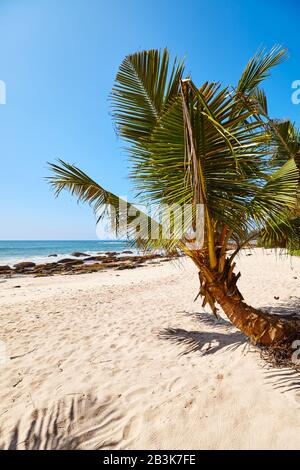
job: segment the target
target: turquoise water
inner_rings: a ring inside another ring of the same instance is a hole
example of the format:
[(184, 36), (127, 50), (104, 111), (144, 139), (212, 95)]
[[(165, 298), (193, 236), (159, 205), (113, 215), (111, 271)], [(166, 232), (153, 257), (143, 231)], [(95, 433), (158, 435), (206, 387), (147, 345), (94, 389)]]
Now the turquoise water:
[[(36, 262), (52, 262), (55, 260), (70, 254), (75, 251), (90, 254), (94, 254), (99, 252), (112, 251), (123, 252), (121, 251), (130, 249), (128, 242), (124, 241), (110, 240), (93, 240), (59, 241), (54, 241), (0, 241), (0, 264), (7, 264), (12, 265), (17, 262), (21, 261), (32, 260)], [(49, 258), (49, 254), (58, 254), (57, 258)]]

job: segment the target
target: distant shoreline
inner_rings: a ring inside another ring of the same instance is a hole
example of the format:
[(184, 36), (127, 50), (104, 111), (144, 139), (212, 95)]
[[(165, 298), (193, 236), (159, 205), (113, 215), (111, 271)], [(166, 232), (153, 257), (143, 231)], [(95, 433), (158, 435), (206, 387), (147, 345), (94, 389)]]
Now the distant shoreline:
[(8, 265), (0, 265), (0, 278), (5, 278), (18, 277), (27, 275), (35, 277), (46, 277), (56, 275), (85, 274), (113, 269), (117, 270), (132, 269), (143, 266), (149, 263), (159, 263), (170, 260), (175, 256), (164, 256), (158, 253), (137, 254), (136, 252), (129, 250), (125, 250), (121, 252), (110, 251), (89, 256), (87, 253), (75, 252), (66, 257), (62, 257), (55, 254), (49, 255), (46, 262), (38, 264), (32, 261), (25, 261), (17, 263), (11, 267)]
[(131, 244), (125, 240), (0, 240), (0, 265), (8, 265), (11, 267), (20, 262), (33, 262), (37, 264), (46, 263), (50, 261), (52, 256), (56, 255), (57, 259), (68, 257), (74, 252), (80, 252), (85, 253), (90, 256), (112, 251), (121, 253), (122, 251), (133, 250)]

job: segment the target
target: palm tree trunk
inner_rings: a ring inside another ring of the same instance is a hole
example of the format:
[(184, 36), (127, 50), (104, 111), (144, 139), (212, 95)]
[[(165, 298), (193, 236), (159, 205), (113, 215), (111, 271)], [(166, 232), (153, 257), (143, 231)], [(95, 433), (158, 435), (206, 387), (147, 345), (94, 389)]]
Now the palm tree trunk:
[(215, 299), (222, 308), (224, 312), (229, 319), (235, 326), (249, 337), (255, 344), (270, 345), (280, 341), (294, 339), (298, 333), (300, 338), (300, 319), (290, 318), (285, 318), (282, 316), (265, 313), (248, 305), (240, 299), (233, 298), (224, 292), (224, 287), (216, 282), (207, 286), (207, 290), (211, 296)]
[(216, 302), (220, 305), (226, 315), (233, 324), (246, 335), (250, 338), (253, 343), (267, 346), (273, 344), (283, 341), (290, 342), (298, 337), (300, 340), (300, 318), (290, 317), (279, 315), (269, 314), (246, 304), (243, 300), (243, 297), (236, 285), (240, 275), (233, 272), (235, 265), (230, 258), (227, 258), (223, 272), (211, 271), (208, 267), (208, 260), (204, 263), (198, 265), (200, 269), (199, 273), (200, 287), (199, 293), (203, 298), (203, 305), (209, 304), (214, 314), (216, 314)]

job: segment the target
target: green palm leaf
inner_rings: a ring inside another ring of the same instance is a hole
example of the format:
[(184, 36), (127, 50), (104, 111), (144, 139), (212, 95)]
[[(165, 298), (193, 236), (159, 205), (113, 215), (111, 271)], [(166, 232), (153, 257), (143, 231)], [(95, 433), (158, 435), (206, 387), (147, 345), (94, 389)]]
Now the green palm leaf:
[(116, 81), (111, 95), (112, 99), (114, 118), (119, 134), (125, 139), (135, 144), (148, 138), (153, 128), (157, 122), (162, 112), (177, 95), (179, 91), (180, 82), (184, 69), (183, 63), (175, 59), (170, 70), (169, 65), (170, 60), (168, 49), (162, 51), (156, 50), (145, 51), (130, 55), (125, 58), (120, 67), (116, 77)]
[(270, 175), (265, 185), (258, 189), (256, 195), (247, 207), (247, 212), (249, 216), (264, 232), (274, 239), (282, 237), (283, 231), (289, 228), (289, 224), (288, 219), (290, 214), (296, 209), (298, 201), (297, 199), (299, 180), (299, 171), (293, 159), (290, 159), (282, 166)]
[(273, 120), (269, 120), (269, 127), (271, 135), (271, 141), (273, 148), (272, 164), (281, 165), (293, 157), (299, 169), (300, 167), (300, 133), (298, 129), (288, 120), (283, 121)]
[[(137, 216), (143, 216), (146, 220), (146, 227), (150, 218), (144, 213), (138, 209), (135, 205), (128, 202), (102, 187), (80, 169), (59, 159), (57, 164), (49, 164), (50, 169), (54, 175), (47, 178), (57, 197), (64, 189), (68, 191), (80, 201), (91, 205), (97, 217), (97, 222), (101, 221), (106, 216), (110, 216), (112, 223), (112, 227), (117, 235), (124, 235), (124, 228), (127, 232), (126, 235), (135, 237), (135, 233), (132, 233), (133, 227), (132, 225)], [(149, 237), (147, 232), (146, 237)], [(111, 212), (113, 209), (113, 215)]]
[(264, 80), (269, 77), (271, 69), (281, 63), (286, 59), (287, 55), (287, 50), (278, 45), (275, 46), (268, 52), (264, 49), (259, 50), (257, 54), (249, 61), (238, 83), (237, 88), (237, 92), (243, 94), (249, 94), (255, 90), (261, 83)]
[(178, 212), (174, 211), (175, 220), (173, 220), (173, 224), (172, 237), (166, 238), (166, 223), (162, 224), (160, 220), (150, 216), (137, 205), (128, 202), (111, 192), (106, 190), (80, 169), (59, 159), (57, 163), (48, 164), (54, 176), (46, 177), (54, 191), (57, 197), (64, 190), (68, 191), (80, 201), (91, 205), (97, 217), (97, 222), (99, 222), (107, 215), (111, 221), (111, 230), (114, 230), (117, 236), (124, 236), (146, 248), (162, 248), (168, 251), (173, 250), (183, 237), (185, 226), (192, 222), (181, 220)]

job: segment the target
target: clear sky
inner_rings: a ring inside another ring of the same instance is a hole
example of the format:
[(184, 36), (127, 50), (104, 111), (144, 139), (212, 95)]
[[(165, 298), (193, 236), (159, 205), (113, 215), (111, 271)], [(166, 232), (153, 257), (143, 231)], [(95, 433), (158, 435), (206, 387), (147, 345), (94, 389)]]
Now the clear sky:
[(175, 54), (186, 57), (187, 71), (191, 73), (196, 84), (206, 80), (235, 84), (245, 64), (261, 45), (282, 44), (289, 49), (290, 59), (276, 70), (266, 87), (268, 93), (270, 115), (278, 117), (289, 117), (299, 123), (300, 106), (291, 103), (291, 83), (300, 78), (300, 3), (296, 0), (264, 0), (260, 1), (242, 0), (191, 0), (187, 2), (171, 0), (0, 0), (0, 79), (6, 83), (6, 105), (0, 105), (0, 239), (96, 239), (94, 216), (90, 208), (76, 203), (69, 194), (55, 199), (43, 178), (48, 172), (46, 162), (61, 158), (80, 167), (104, 186), (121, 195), (130, 195), (126, 161), (121, 149), (123, 143), (116, 138), (112, 124), (108, 98), (118, 66), (126, 54), (145, 49), (167, 47)]

